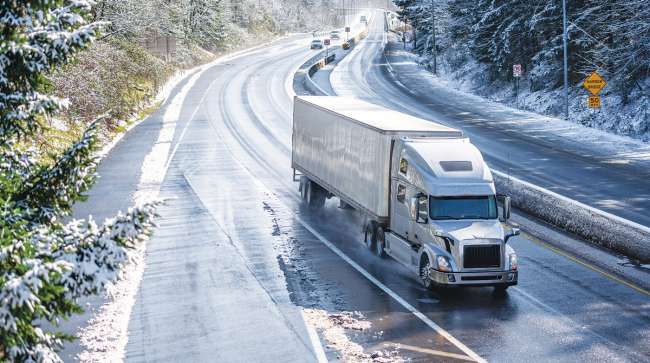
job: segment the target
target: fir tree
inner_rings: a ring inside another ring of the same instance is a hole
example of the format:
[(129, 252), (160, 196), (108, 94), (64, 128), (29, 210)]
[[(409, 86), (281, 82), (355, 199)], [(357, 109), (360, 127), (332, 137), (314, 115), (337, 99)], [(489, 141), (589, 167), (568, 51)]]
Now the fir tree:
[(80, 297), (101, 292), (108, 283), (118, 278), (121, 266), (129, 261), (131, 248), (152, 232), (155, 203), (132, 209), (99, 226), (91, 219), (66, 223), (74, 203), (83, 199), (96, 178), (98, 140), (96, 123), (90, 126), (81, 139), (63, 153), (45, 158), (30, 147), (45, 127), (47, 119), (66, 106), (66, 101), (39, 92), (45, 73), (70, 61), (74, 55), (92, 42), (104, 24), (86, 22), (91, 3), (83, 0), (0, 0), (0, 360), (19, 361), (60, 361), (56, 351), (68, 337), (55, 330), (59, 321), (82, 311), (77, 301)]

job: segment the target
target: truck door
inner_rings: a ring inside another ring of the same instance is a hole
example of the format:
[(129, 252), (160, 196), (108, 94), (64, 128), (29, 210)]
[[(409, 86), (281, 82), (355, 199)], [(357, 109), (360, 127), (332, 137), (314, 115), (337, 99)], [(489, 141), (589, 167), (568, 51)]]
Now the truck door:
[(389, 247), (389, 252), (391, 256), (400, 262), (405, 264), (409, 264), (410, 258), (408, 252), (410, 245), (408, 241), (410, 229), (410, 222), (408, 188), (407, 183), (394, 178), (392, 188), (394, 192), (392, 197), (391, 222), (391, 228), (392, 232), (401, 238), (392, 241)]
[[(428, 228), (428, 224), (418, 223), (416, 219), (411, 219), (409, 236), (411, 236), (410, 243), (411, 241), (411, 252), (413, 256), (417, 257), (416, 251), (418, 251), (420, 246), (427, 242), (427, 239), (431, 239)], [(428, 211), (428, 197), (417, 203), (416, 208), (421, 207)], [(426, 193), (419, 191), (415, 191), (413, 196), (416, 197), (426, 195)], [(417, 258), (415, 261), (411, 261), (412, 264), (418, 264)]]

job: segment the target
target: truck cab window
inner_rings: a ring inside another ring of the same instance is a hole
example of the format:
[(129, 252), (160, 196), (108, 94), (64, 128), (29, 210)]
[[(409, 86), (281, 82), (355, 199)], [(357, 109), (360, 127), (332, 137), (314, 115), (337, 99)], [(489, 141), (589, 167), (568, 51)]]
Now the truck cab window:
[(408, 162), (406, 159), (402, 158), (401, 157), (400, 164), (400, 173), (404, 175), (405, 177), (407, 174), (408, 166)]
[(465, 196), (443, 197), (430, 197), (429, 210), (430, 208), (430, 218), (436, 220), (457, 219), (455, 220), (466, 219), (494, 219), (498, 218), (497, 209), (496, 197), (492, 195), (488, 196)]
[(406, 188), (404, 185), (400, 184), (398, 184), (397, 187), (397, 193), (396, 198), (398, 202), (404, 203), (406, 198)]

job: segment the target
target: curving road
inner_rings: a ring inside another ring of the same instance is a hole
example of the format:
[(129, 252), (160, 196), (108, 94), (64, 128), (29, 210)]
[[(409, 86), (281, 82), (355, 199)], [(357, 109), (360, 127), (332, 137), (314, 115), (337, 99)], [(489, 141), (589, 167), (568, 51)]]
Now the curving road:
[[(376, 259), (363, 245), (360, 231), (361, 217), (352, 211), (337, 208), (337, 200), (330, 200), (322, 211), (316, 212), (302, 207), (290, 167), (292, 97), (288, 86), (295, 70), (315, 53), (307, 49), (308, 39), (296, 35), (212, 66), (176, 87), (175, 96), (186, 86), (181, 105), (170, 124), (170, 102), (128, 134), (107, 157), (100, 168), (101, 181), (79, 213), (92, 212), (106, 215), (128, 203), (140, 184), (136, 180), (164, 130), (173, 132), (166, 149), (164, 176), (159, 193), (169, 201), (161, 211), (160, 228), (148, 245), (145, 271), (128, 320), (128, 341), (125, 347), (126, 361), (318, 361), (320, 349), (300, 311), (304, 308), (328, 311), (359, 311), (372, 328), (348, 334), (350, 339), (368, 351), (397, 349), (399, 356), (417, 361), (650, 361), (650, 297), (550, 249), (526, 234), (511, 241), (520, 257), (520, 284), (505, 296), (496, 296), (490, 288), (469, 289), (443, 295), (427, 292), (395, 261)], [(370, 85), (367, 79), (374, 71), (367, 71), (373, 58), (365, 50), (354, 53), (350, 61), (360, 65), (359, 85)], [(337, 353), (325, 348), (326, 360), (337, 360)], [(488, 148), (487, 155), (496, 155), (498, 150)]]

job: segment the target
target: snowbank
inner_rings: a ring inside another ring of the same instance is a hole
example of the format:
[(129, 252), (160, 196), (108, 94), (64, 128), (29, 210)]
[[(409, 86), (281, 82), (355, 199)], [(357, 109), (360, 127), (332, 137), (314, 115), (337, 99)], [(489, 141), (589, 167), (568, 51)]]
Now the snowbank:
[(650, 228), (635, 223), (594, 208), (500, 172), (492, 169), (497, 192), (511, 196), (513, 205), (520, 209), (569, 232), (576, 234), (589, 241), (644, 262), (650, 261)]

